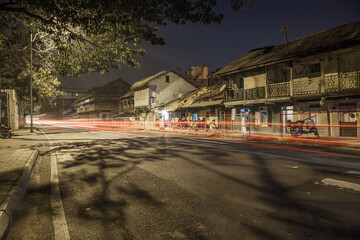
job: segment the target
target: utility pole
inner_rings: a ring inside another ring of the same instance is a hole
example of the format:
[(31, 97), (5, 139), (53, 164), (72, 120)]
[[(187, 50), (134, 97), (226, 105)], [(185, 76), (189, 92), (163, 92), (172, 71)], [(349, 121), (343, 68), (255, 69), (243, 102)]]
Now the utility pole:
[(30, 122), (31, 122), (30, 131), (32, 134), (33, 130), (33, 97), (32, 80), (32, 40), (33, 42), (32, 35), (32, 31), (31, 29), (30, 40), (30, 119), (31, 117)]
[(288, 44), (287, 31), (288, 27), (285, 25), (283, 26), (281, 31), (285, 33), (286, 47), (287, 55), (289, 53), (288, 48)]

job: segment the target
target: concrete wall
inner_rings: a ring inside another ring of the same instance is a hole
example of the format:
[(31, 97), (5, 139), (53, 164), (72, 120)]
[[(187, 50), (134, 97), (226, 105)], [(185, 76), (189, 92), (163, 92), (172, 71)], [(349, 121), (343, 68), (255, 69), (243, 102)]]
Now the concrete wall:
[(3, 89), (2, 92), (6, 92), (7, 96), (6, 98), (7, 104), (7, 106), (6, 119), (2, 120), (2, 122), (7, 123), (14, 130), (24, 127), (24, 116), (22, 106), (20, 100), (17, 95), (15, 90), (13, 89)]

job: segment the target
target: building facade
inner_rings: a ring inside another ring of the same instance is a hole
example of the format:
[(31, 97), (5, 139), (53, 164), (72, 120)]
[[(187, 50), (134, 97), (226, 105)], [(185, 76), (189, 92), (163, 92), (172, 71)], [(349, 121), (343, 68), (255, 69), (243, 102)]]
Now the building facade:
[(98, 88), (91, 91), (85, 96), (75, 101), (76, 105), (77, 114), (77, 118), (100, 118), (104, 120), (109, 120), (118, 115), (119, 105), (119, 96), (120, 96), (128, 92), (130, 88), (130, 84), (121, 79), (118, 79)]
[(76, 113), (76, 106), (75, 101), (85, 96), (87, 91), (89, 91), (85, 89), (69, 88), (60, 87), (59, 89), (61, 93), (60, 94), (53, 103), (53, 109), (55, 109), (55, 114), (60, 117), (71, 117), (75, 115)]
[(136, 117), (134, 105), (134, 91), (131, 90), (119, 98), (119, 118), (122, 119), (127, 118), (127, 120), (134, 120), (135, 116)]
[(145, 120), (151, 121), (155, 121), (159, 120), (159, 115), (154, 111), (156, 107), (170, 101), (175, 99), (187, 92), (197, 89), (195, 86), (176, 73), (172, 71), (163, 71), (154, 75), (140, 81), (139, 81), (132, 85), (131, 90), (134, 91), (134, 104), (135, 112)]
[(250, 126), (250, 130), (257, 132), (286, 133), (286, 122), (301, 120), (312, 116), (319, 129), (322, 136), (349, 137), (360, 137), (360, 83), (359, 79), (360, 67), (360, 22), (356, 22), (294, 40), (278, 45), (252, 50), (244, 56), (225, 67), (216, 73), (215, 77), (223, 79), (226, 83), (225, 104), (231, 110), (232, 118), (244, 129)]

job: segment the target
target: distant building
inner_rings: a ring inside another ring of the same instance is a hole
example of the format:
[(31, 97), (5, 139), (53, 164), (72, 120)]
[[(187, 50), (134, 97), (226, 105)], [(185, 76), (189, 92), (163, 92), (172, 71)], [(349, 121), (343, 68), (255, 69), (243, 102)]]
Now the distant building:
[(53, 109), (55, 109), (55, 114), (60, 117), (70, 117), (75, 115), (76, 113), (76, 106), (75, 101), (85, 96), (85, 95), (88, 90), (84, 89), (70, 88), (66, 88), (62, 87), (58, 89), (62, 92), (60, 94), (53, 103)]
[(119, 98), (119, 118), (128, 118), (132, 117), (132, 118), (136, 116), (135, 112), (134, 103), (134, 91), (130, 90), (130, 91), (123, 95)]
[(304, 119), (310, 115), (314, 116), (315, 124), (320, 125), (320, 135), (360, 137), (360, 22), (355, 22), (325, 31), (317, 33), (274, 46), (265, 47), (252, 50), (245, 55), (231, 63), (215, 73), (214, 77), (222, 79), (226, 83), (225, 104), (228, 108), (228, 113), (232, 115), (232, 119), (244, 129), (251, 126), (251, 131), (260, 132), (285, 133), (286, 129), (284, 125), (288, 120), (293, 121)]
[(131, 90), (134, 91), (134, 107), (136, 112), (143, 118), (149, 121), (159, 120), (157, 114), (153, 110), (157, 106), (175, 99), (189, 91), (197, 89), (194, 85), (176, 73), (172, 71), (162, 71), (143, 80), (137, 82), (132, 85)]
[(208, 123), (212, 121), (219, 122), (217, 121), (222, 121), (223, 114), (225, 107), (223, 104), (224, 100), (224, 94), (225, 84), (221, 84), (212, 86), (208, 87), (205, 87), (189, 92), (174, 100), (168, 103), (158, 107), (158, 109), (163, 111), (167, 111), (169, 115), (169, 121), (195, 121), (201, 119)]
[(130, 84), (119, 78), (99, 88), (94, 89), (90, 91), (83, 97), (75, 101), (76, 105), (77, 117), (80, 118), (101, 118), (105, 120), (111, 119), (118, 114), (119, 106), (119, 96), (123, 95), (130, 90)]

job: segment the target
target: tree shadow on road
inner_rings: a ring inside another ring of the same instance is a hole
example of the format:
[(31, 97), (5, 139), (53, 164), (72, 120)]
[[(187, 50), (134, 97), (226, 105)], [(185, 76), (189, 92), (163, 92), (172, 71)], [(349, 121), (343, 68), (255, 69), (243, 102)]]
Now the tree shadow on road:
[[(164, 203), (154, 194), (154, 190), (144, 187), (141, 183), (144, 179), (137, 179), (136, 170), (139, 165), (148, 162), (161, 163), (173, 158), (178, 158), (196, 168), (202, 169), (216, 176), (216, 181), (231, 181), (240, 189), (244, 187), (251, 190), (257, 198), (252, 200), (266, 206), (267, 211), (260, 208), (246, 209), (250, 206), (240, 206), (236, 211), (222, 215), (218, 212), (228, 212), (225, 199), (218, 198), (223, 202), (224, 206), (217, 206), (218, 210), (206, 209), (210, 214), (218, 215), (227, 221), (231, 219), (237, 219), (233, 231), (241, 236), (243, 231), (250, 232), (255, 239), (297, 239), (301, 236), (308, 239), (356, 239), (360, 234), (360, 230), (354, 224), (346, 225), (338, 216), (322, 207), (323, 204), (328, 204), (332, 201), (300, 198), (293, 193), (313, 185), (313, 179), (290, 187), (279, 180), (271, 168), (268, 160), (259, 155), (255, 147), (251, 148), (253, 152), (248, 154), (249, 160), (236, 159), (230, 160), (231, 155), (217, 148), (205, 147), (198, 145), (177, 145), (164, 137), (147, 139), (139, 138), (108, 139), (62, 143), (53, 143), (49, 151), (42, 152), (42, 155), (54, 154), (59, 158), (60, 188), (64, 203), (67, 220), (74, 228), (70, 228), (70, 236), (75, 239), (87, 237), (94, 239), (133, 239), (134, 229), (128, 229), (127, 209), (136, 203), (147, 206), (155, 211), (163, 211), (172, 214)], [(198, 232), (192, 227), (182, 227), (182, 234), (188, 239), (217, 239)], [(256, 181), (222, 171), (222, 167), (245, 169), (253, 172)], [(238, 218), (242, 211), (255, 213), (260, 217), (257, 223), (245, 218)], [(192, 210), (193, 218), (203, 218), (194, 200), (188, 208)], [(128, 182), (126, 177), (130, 176), (137, 181)], [(202, 200), (210, 196), (195, 196)], [(67, 155), (71, 154), (72, 158), (66, 159)], [(213, 193), (212, 198), (216, 198), (217, 193)], [(165, 236), (178, 236), (172, 233)], [(208, 222), (207, 218), (201, 221)]]
[[(165, 149), (160, 142), (154, 141), (144, 141), (140, 139), (132, 138), (133, 139), (106, 139), (83, 142), (63, 143), (52, 144), (51, 149), (43, 154), (56, 154), (58, 158), (65, 154), (69, 154), (73, 157), (62, 162), (59, 159), (60, 184), (60, 191), (66, 193), (63, 200), (67, 206), (73, 206), (69, 208), (65, 208), (66, 214), (72, 223), (78, 226), (77, 231), (70, 230), (70, 235), (75, 238), (88, 235), (91, 231), (92, 238), (111, 239), (120, 238), (127, 239), (131, 239), (131, 234), (126, 227), (126, 216), (124, 212), (129, 203), (128, 196), (135, 198), (145, 204), (151, 205), (157, 208), (162, 208), (162, 202), (158, 200), (148, 191), (135, 183), (128, 184), (123, 182), (124, 176), (130, 172), (139, 164), (145, 161), (163, 161), (165, 156)], [(102, 229), (98, 228), (102, 225)]]
[[(358, 223), (349, 221), (346, 224), (336, 213), (323, 206), (332, 206), (343, 207), (348, 203), (346, 200), (334, 202), (330, 199), (309, 199), (305, 196), (300, 198), (294, 194), (298, 191), (305, 191), (302, 189), (310, 189), (314, 188), (315, 179), (309, 179), (308, 181), (299, 183), (294, 186), (289, 186), (285, 183), (280, 181), (269, 165), (272, 160), (264, 159), (261, 155), (257, 153), (257, 149), (253, 147), (253, 153), (246, 152), (251, 160), (251, 164), (244, 160), (234, 161), (230, 163), (225, 154), (221, 153), (216, 149), (207, 148), (202, 150), (203, 154), (196, 160), (192, 158), (187, 157), (186, 151), (177, 152), (172, 150), (173, 155), (193, 164), (198, 167), (206, 170), (222, 178), (248, 188), (255, 192), (256, 198), (251, 201), (259, 201), (261, 205), (270, 207), (272, 210), (253, 209), (260, 216), (258, 221), (254, 223), (250, 221), (242, 221), (240, 225), (257, 236), (256, 239), (291, 239), (299, 237), (288, 233), (295, 230), (303, 239), (359, 239), (360, 235), (360, 231)], [(257, 181), (226, 173), (218, 168), (217, 165), (221, 165), (224, 167), (238, 167), (247, 169), (254, 172), (254, 175)], [(333, 173), (333, 171), (319, 167), (310, 166), (319, 174)], [(267, 218), (268, 225), (261, 224), (262, 218)], [(195, 154), (194, 149), (189, 149), (189, 153)], [(356, 201), (352, 204), (356, 207)]]

